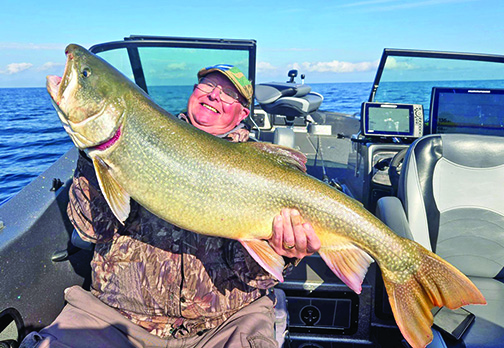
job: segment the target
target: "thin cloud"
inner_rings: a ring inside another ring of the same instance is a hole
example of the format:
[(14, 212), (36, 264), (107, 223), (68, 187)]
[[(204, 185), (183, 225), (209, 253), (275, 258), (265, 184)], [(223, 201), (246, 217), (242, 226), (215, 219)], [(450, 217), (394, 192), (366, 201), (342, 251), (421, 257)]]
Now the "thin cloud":
[(5, 70), (0, 70), (0, 74), (11, 75), (16, 74), (31, 68), (34, 65), (30, 63), (12, 63), (7, 65), (7, 69)]
[(5, 42), (0, 42), (0, 49), (13, 50), (62, 50), (67, 46), (64, 44), (57, 44), (43, 43), (41, 44), (27, 43)]
[(366, 12), (384, 12), (405, 9), (415, 8), (429, 6), (435, 6), (444, 4), (455, 3), (464, 3), (469, 2), (480, 1), (482, 0), (433, 0), (411, 1), (406, 2), (399, 0), (369, 0), (367, 1), (363, 1), (346, 4), (338, 6), (340, 8), (358, 8), (362, 9)]
[(52, 70), (56, 68), (61, 68), (65, 66), (65, 64), (63, 63), (49, 62), (47, 62), (41, 66), (36, 69), (39, 71), (43, 71)]
[(349, 4), (343, 4), (337, 7), (344, 8), (357, 7), (366, 6), (366, 7), (370, 5), (383, 4), (394, 2), (397, 2), (397, 0), (371, 0), (367, 1), (364, 1), (348, 3)]
[(40, 66), (36, 67), (31, 63), (24, 62), (22, 63), (12, 63), (7, 65), (5, 69), (0, 69), (0, 74), (7, 75), (14, 75), (33, 68), (36, 71), (42, 72), (45, 71), (49, 71), (57, 69), (61, 69), (66, 65), (63, 63), (47, 62)]
[(288, 66), (292, 69), (296, 69), (301, 71), (316, 72), (325, 73), (329, 72), (334, 73), (343, 73), (362, 72), (374, 70), (377, 68), (379, 61), (365, 62), (359, 62), (357, 63), (334, 60), (327, 62), (311, 62), (295, 63)]
[(183, 71), (187, 70), (187, 64), (184, 62), (180, 62), (182, 63), (171, 63), (166, 66), (166, 70), (169, 71)]
[(260, 73), (270, 72), (278, 70), (279, 69), (271, 64), (272, 63), (266, 62), (257, 62), (256, 67), (257, 72)]
[(414, 70), (420, 68), (417, 66), (407, 61), (398, 61), (393, 57), (388, 57), (386, 63), (385, 67), (386, 69), (395, 70)]
[(259, 77), (263, 79), (266, 78), (277, 78), (285, 73), (285, 67), (281, 68), (273, 65), (269, 62), (262, 61), (256, 63), (256, 72)]
[(428, 1), (423, 1), (407, 3), (401, 2), (397, 4), (374, 9), (377, 11), (388, 11), (414, 8), (428, 6), (434, 6), (443, 4), (454, 3), (464, 3), (468, 2), (481, 1), (479, 0), (426, 0)]

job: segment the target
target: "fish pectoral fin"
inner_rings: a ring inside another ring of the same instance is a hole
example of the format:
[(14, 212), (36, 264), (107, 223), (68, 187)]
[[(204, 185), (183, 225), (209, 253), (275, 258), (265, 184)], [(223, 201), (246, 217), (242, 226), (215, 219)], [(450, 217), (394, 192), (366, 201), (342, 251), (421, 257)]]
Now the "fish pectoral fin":
[(282, 283), (284, 281), (283, 276), (283, 271), (285, 264), (283, 257), (277, 254), (269, 244), (268, 241), (256, 239), (251, 240), (239, 240), (240, 242), (249, 253), (255, 261), (278, 280)]
[(251, 142), (249, 143), (243, 143), (242, 147), (243, 146), (249, 146), (254, 147), (259, 150), (273, 155), (276, 160), (282, 163), (290, 166), (302, 171), (302, 172), (306, 172), (306, 165), (307, 159), (305, 155), (299, 151), (288, 147), (279, 145), (260, 142)]
[(130, 211), (130, 196), (114, 178), (110, 175), (109, 166), (98, 156), (93, 157), (93, 163), (100, 188), (113, 213), (122, 224), (128, 218)]
[(342, 240), (336, 246), (328, 246), (320, 248), (319, 253), (322, 258), (331, 270), (351, 289), (359, 295), (362, 289), (361, 285), (366, 274), (369, 266), (374, 260), (364, 251), (346, 240)]

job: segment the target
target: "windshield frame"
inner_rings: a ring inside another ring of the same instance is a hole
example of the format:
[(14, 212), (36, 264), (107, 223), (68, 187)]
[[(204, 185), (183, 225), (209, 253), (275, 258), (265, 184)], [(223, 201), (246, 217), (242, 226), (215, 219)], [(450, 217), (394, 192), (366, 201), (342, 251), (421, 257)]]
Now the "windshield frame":
[(180, 48), (211, 49), (236, 50), (248, 51), (249, 66), (248, 69), (248, 78), (255, 87), (256, 69), (256, 59), (257, 45), (256, 40), (226, 39), (202, 38), (175, 37), (163, 36), (150, 36), (132, 35), (124, 38), (124, 41), (114, 41), (94, 45), (88, 50), (95, 54), (112, 50), (125, 48), (127, 51), (134, 77), (135, 83), (148, 94), (148, 89), (138, 48), (141, 47), (165, 47)]
[(381, 78), (388, 58), (396, 56), (399, 57), (432, 58), (442, 59), (461, 60), (488, 62), (500, 63), (504, 64), (504, 55), (487, 54), (465, 53), (456, 52), (434, 51), (420, 50), (398, 49), (385, 48), (384, 50), (379, 64), (368, 100), (370, 102), (374, 102), (377, 90), (378, 90)]

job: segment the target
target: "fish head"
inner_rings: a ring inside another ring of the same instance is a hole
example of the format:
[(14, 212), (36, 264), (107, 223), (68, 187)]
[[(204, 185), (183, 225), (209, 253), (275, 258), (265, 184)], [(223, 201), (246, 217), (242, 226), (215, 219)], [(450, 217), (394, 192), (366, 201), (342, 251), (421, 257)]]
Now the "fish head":
[(108, 63), (79, 45), (71, 44), (65, 50), (67, 58), (65, 69), (62, 77), (56, 76), (48, 76), (46, 85), (54, 106), (65, 129), (77, 147), (83, 149), (99, 146), (116, 137), (121, 127), (126, 107), (124, 96), (133, 83)]

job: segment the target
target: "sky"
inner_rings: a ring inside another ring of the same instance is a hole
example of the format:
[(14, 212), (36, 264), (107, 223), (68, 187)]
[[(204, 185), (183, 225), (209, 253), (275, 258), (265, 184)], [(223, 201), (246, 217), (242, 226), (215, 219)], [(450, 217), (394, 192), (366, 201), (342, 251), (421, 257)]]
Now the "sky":
[(88, 47), (98, 43), (121, 40), (130, 35), (149, 35), (257, 40), (257, 82), (285, 80), (287, 71), (293, 68), (306, 75), (306, 82), (372, 82), (383, 48), (396, 48), (504, 54), (504, 0), (305, 0), (193, 1), (163, 1), (97, 0), (79, 1), (1, 0), (0, 22), (0, 87), (44, 87), (47, 74), (62, 74), (65, 61), (64, 49), (69, 42)]

